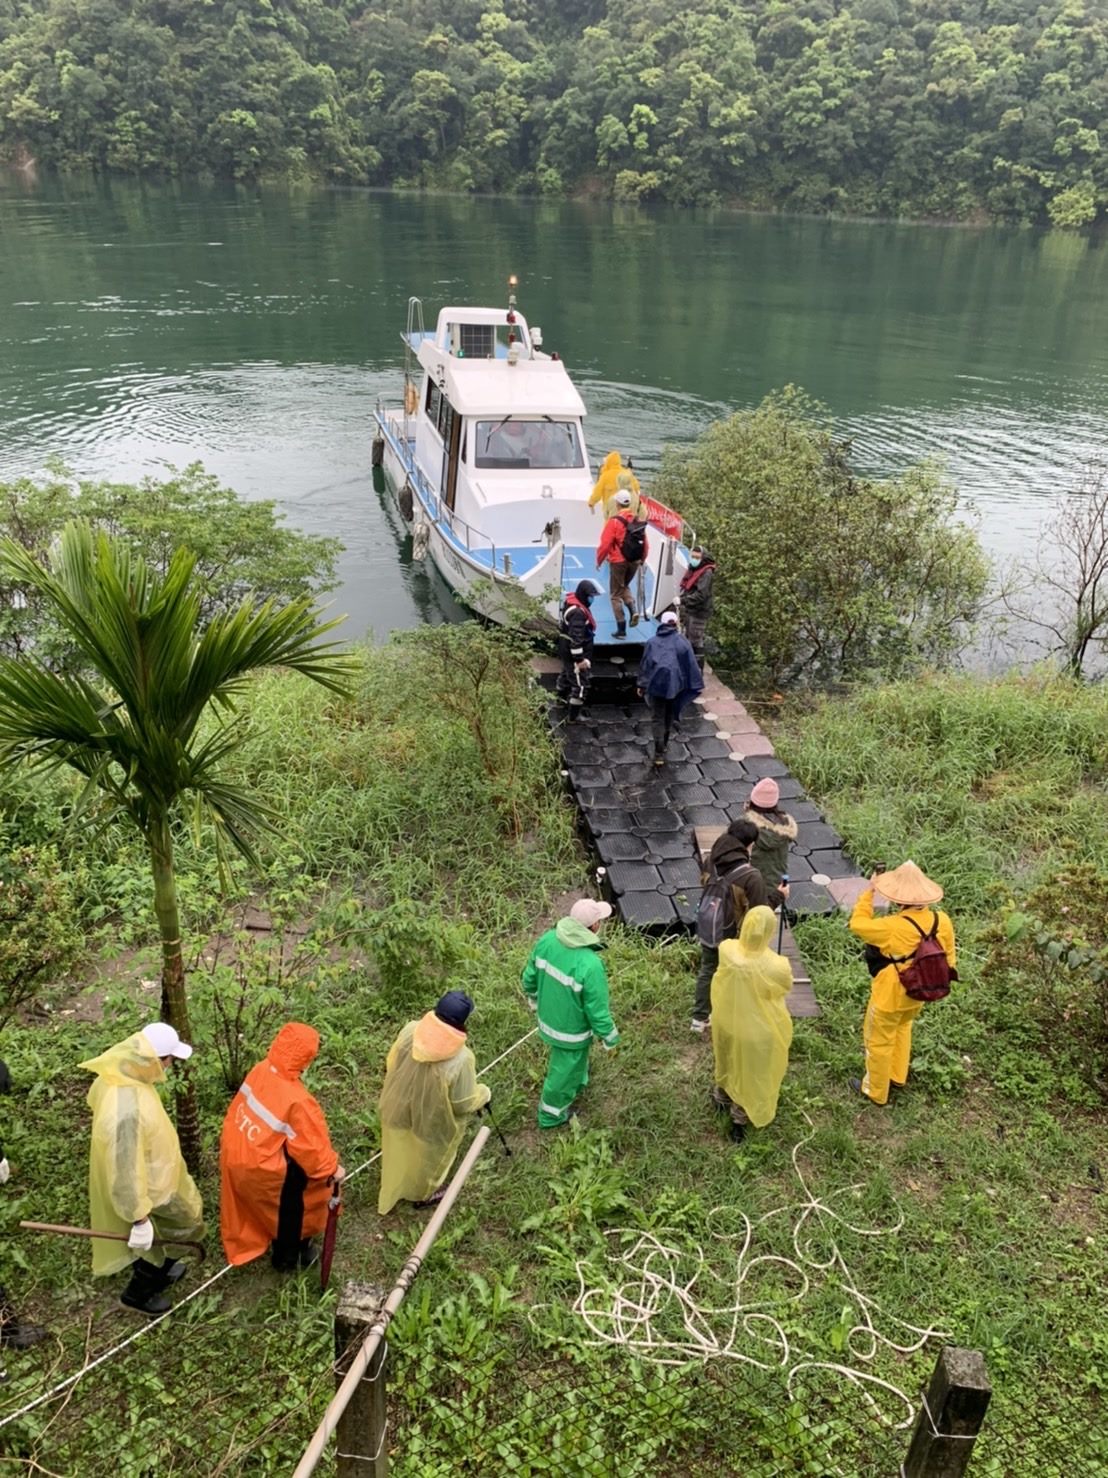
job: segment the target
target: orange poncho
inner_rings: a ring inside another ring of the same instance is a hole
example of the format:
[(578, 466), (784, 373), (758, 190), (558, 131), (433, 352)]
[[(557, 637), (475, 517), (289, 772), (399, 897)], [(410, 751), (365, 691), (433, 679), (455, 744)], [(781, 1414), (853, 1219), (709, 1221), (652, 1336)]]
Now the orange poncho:
[(319, 1032), (303, 1023), (290, 1022), (280, 1029), (265, 1058), (248, 1075), (228, 1109), (221, 1136), (221, 1233), (227, 1259), (233, 1265), (245, 1264), (265, 1252), (276, 1235), (280, 1197), (289, 1158), (295, 1161), (309, 1178), (303, 1197), (302, 1237), (307, 1238), (324, 1230), (330, 1193), (329, 1180), (339, 1164), (320, 1105), (299, 1080), (301, 1072), (314, 1060), (319, 1048)]

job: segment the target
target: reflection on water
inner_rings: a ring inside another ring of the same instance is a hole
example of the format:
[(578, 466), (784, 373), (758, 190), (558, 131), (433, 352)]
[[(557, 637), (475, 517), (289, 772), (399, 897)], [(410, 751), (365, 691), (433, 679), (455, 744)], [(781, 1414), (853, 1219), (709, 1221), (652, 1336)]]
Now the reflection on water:
[(1083, 236), (746, 217), (720, 212), (657, 212), (574, 203), (410, 197), (334, 191), (272, 192), (220, 187), (42, 180), (35, 186), (12, 174), (0, 178), (0, 467), (3, 477), (33, 471), (58, 454), (81, 474), (125, 478), (198, 459), (247, 496), (275, 497), (296, 524), (343, 539), (341, 608), (354, 630), (375, 632), (456, 614), (411, 553), (370, 477), (371, 409), (377, 396), (397, 396), (404, 310), (410, 293), (424, 296), (429, 323), (443, 301), (502, 301), (507, 273), (519, 272), (521, 305), (569, 365), (589, 408), (588, 437), (594, 460), (618, 444), (650, 475), (666, 442), (688, 442), (712, 419), (785, 383), (799, 384), (828, 405), (866, 471), (888, 472), (927, 455), (944, 460), (995, 549), (1011, 553), (1023, 543), (1075, 459), (1108, 441), (1108, 280), (1103, 243)]

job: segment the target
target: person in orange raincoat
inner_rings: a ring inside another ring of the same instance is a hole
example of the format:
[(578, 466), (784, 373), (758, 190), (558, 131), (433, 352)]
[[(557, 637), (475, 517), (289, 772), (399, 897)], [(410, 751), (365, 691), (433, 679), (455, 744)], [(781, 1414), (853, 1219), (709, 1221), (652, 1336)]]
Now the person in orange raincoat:
[(321, 1042), (317, 1030), (303, 1023), (289, 1022), (280, 1029), (265, 1059), (250, 1071), (227, 1111), (221, 1135), (221, 1234), (228, 1262), (235, 1266), (250, 1262), (270, 1248), (273, 1266), (281, 1272), (311, 1265), (319, 1256), (310, 1239), (325, 1229), (332, 1182), (341, 1181), (345, 1173), (330, 1140), (326, 1119), (316, 1099), (300, 1081), (300, 1075), (316, 1057)]

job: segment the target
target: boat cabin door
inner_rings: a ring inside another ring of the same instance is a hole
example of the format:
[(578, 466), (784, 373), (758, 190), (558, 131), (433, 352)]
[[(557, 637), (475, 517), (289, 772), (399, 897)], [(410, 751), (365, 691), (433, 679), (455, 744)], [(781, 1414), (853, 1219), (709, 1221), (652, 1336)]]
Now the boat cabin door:
[(676, 602), (679, 589), (681, 573), (677, 565), (676, 555), (678, 547), (678, 541), (675, 537), (667, 535), (661, 539), (654, 588), (654, 595), (652, 615), (656, 617)]
[(455, 508), (457, 483), (463, 426), (463, 418), (450, 406), (444, 403), (444, 418), (442, 430), (443, 440), (443, 458), (440, 483), (441, 499), (452, 513)]

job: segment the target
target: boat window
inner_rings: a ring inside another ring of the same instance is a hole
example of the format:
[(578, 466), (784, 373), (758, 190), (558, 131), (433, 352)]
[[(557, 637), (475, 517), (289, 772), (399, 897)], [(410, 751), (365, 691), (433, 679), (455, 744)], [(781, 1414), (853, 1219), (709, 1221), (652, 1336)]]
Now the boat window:
[(433, 380), (429, 378), (426, 405), (428, 418), (432, 425), (437, 426), (439, 417), (442, 398), (442, 393), (439, 387)]
[(523, 420), (508, 416), (500, 420), (478, 421), (476, 425), (474, 465), (478, 468), (495, 469), (538, 469), (578, 468), (584, 465), (577, 421), (557, 421), (547, 417), (536, 420)]
[(441, 399), (438, 423), (438, 429), (444, 443), (449, 443), (455, 412), (444, 394)]

